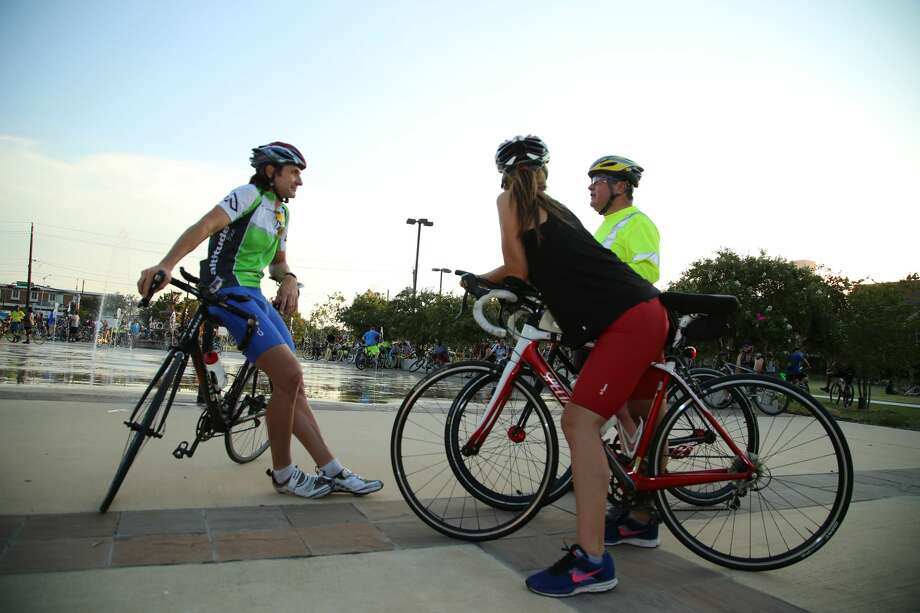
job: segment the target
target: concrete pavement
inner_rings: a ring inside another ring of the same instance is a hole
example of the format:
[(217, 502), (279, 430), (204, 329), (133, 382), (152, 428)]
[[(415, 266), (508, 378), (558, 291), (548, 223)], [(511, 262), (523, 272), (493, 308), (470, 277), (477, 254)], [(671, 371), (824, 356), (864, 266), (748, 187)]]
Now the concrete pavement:
[[(730, 571), (695, 558), (664, 530), (660, 550), (614, 549), (621, 584), (613, 592), (558, 601), (531, 595), (522, 585), (526, 573), (556, 560), (564, 540), (572, 541), (571, 499), (543, 511), (532, 524), (511, 537), (478, 545), (449, 540), (422, 524), (403, 503), (390, 472), (388, 441), (395, 406), (323, 402), (313, 403), (332, 450), (357, 472), (386, 481), (385, 490), (362, 499), (338, 495), (314, 502), (274, 495), (264, 473), (268, 459), (239, 467), (228, 460), (220, 440), (204, 443), (194, 458), (178, 461), (170, 455), (177, 442), (191, 437), (198, 412), (185, 395), (170, 416), (165, 438), (147, 443), (108, 515), (95, 512), (119, 458), (126, 434), (122, 422), (131, 396), (94, 389), (58, 401), (47, 389), (0, 385), (0, 499), (0, 611), (112, 610), (437, 611), (579, 610), (820, 611), (916, 611), (920, 593), (913, 580), (920, 558), (914, 545), (920, 535), (920, 433), (843, 423), (858, 474), (853, 503), (844, 524), (825, 548), (794, 567), (755, 575)], [(313, 466), (301, 449), (296, 459), (305, 469)]]

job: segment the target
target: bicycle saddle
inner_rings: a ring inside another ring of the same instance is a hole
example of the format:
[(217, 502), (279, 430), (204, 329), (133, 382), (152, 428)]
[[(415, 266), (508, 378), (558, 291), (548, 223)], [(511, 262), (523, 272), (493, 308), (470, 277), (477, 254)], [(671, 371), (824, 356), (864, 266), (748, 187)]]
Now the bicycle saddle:
[(658, 297), (666, 309), (683, 314), (727, 315), (739, 310), (739, 301), (735, 296), (725, 295), (696, 294), (672, 292), (664, 292)]

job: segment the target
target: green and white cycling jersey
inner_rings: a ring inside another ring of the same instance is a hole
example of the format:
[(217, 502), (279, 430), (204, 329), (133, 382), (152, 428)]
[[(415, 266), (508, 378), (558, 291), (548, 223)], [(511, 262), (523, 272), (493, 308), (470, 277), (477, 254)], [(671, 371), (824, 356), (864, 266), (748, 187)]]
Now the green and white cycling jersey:
[(278, 250), (286, 252), (286, 244), (289, 215), (287, 206), (279, 202), (274, 192), (260, 190), (254, 185), (248, 184), (236, 188), (217, 205), (230, 216), (231, 223), (210, 238), (207, 259), (201, 261), (200, 278), (203, 285), (213, 285), (218, 278), (220, 287), (246, 286), (258, 288), (265, 268), (272, 262)]

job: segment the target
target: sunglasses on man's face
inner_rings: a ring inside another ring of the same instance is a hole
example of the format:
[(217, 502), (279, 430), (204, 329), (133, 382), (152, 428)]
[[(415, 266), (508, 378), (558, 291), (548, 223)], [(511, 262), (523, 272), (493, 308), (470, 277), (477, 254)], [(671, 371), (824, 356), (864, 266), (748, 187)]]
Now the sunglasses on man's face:
[(603, 175), (598, 175), (593, 177), (590, 184), (593, 185), (603, 182), (606, 183), (615, 183), (623, 179), (620, 179)]

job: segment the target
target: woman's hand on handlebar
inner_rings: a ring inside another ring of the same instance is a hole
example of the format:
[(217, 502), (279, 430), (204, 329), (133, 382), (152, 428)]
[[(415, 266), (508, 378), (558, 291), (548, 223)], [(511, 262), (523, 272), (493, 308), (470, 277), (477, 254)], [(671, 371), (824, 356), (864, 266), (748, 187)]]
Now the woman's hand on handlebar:
[[(171, 271), (159, 264), (143, 270), (137, 283), (138, 292), (142, 297), (146, 297), (149, 293), (151, 294), (162, 289), (168, 285), (171, 279)], [(156, 287), (151, 288), (154, 277), (158, 272), (162, 273), (163, 279)]]

